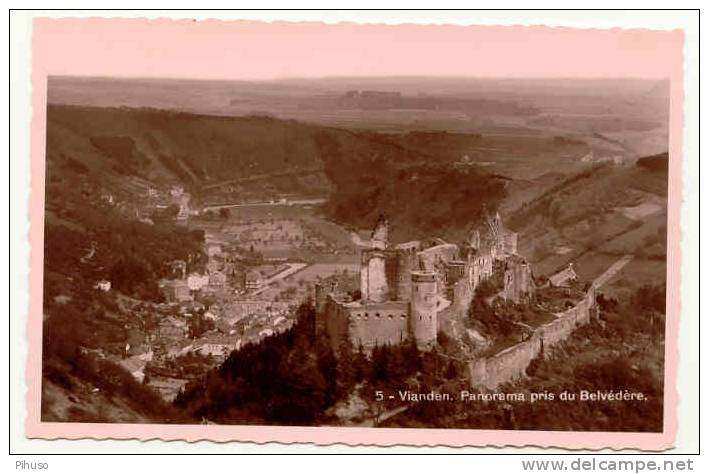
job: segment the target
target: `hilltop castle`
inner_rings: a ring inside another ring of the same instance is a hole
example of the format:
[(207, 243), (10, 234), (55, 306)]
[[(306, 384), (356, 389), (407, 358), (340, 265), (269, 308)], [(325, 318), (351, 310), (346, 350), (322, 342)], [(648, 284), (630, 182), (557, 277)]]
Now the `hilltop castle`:
[(420, 350), (427, 351), (435, 346), (438, 333), (445, 319), (466, 313), (476, 289), (481, 282), (496, 275), (501, 278), (499, 297), (518, 302), (532, 295), (534, 288), (530, 265), (517, 252), (517, 234), (504, 228), (498, 212), (492, 217), (484, 210), (482, 221), (471, 229), (465, 242), (461, 245), (448, 243), (440, 239), (390, 244), (387, 218), (380, 216), (372, 233), (369, 247), (362, 251), (360, 271), (361, 298), (357, 301), (337, 292), (336, 283), (317, 284), (315, 292), (316, 318), (316, 332), (328, 335), (335, 351), (344, 342), (349, 342), (356, 349), (361, 347), (367, 353), (377, 345), (398, 344), (412, 339)]

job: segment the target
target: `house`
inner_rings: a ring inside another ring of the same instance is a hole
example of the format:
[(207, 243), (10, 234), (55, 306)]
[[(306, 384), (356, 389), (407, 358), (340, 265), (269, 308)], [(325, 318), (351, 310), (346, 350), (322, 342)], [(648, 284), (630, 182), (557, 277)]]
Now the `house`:
[(187, 304), (186, 307), (189, 311), (198, 313), (203, 312), (204, 312), (205, 308), (204, 304), (198, 301), (194, 301)]
[(190, 291), (199, 291), (205, 286), (209, 284), (209, 275), (203, 275), (195, 273), (191, 273), (187, 278), (187, 285)]
[(94, 288), (99, 290), (102, 291), (107, 292), (111, 290), (111, 282), (107, 280), (99, 280), (94, 286)]
[(203, 337), (193, 343), (193, 351), (205, 356), (224, 357), (228, 356), (231, 351), (240, 349), (241, 345), (241, 341), (223, 335), (215, 334), (211, 334)]
[(232, 335), (237, 333), (237, 329), (226, 321), (221, 319), (215, 322), (215, 326), (216, 330), (225, 335)]
[(159, 286), (163, 294), (166, 299), (181, 302), (193, 301), (193, 296), (185, 280), (172, 280), (164, 279), (159, 281)]
[(193, 350), (193, 345), (190, 341), (186, 341), (179, 341), (169, 344), (166, 348), (166, 357), (179, 357), (185, 355)]
[(568, 267), (549, 277), (549, 281), (552, 286), (557, 287), (568, 287), (570, 283), (577, 280), (578, 278), (573, 266), (573, 263), (569, 263)]
[(132, 375), (138, 382), (142, 383), (145, 377), (144, 369), (147, 363), (148, 362), (140, 358), (140, 356), (134, 356), (120, 361), (119, 360), (119, 364)]
[(193, 297), (189, 288), (187, 285), (179, 284), (174, 287), (174, 300), (181, 302), (192, 301)]
[(252, 291), (260, 289), (264, 286), (265, 283), (260, 273), (252, 270), (253, 271), (247, 271), (245, 275), (244, 286), (247, 291)]
[(152, 361), (154, 357), (154, 353), (151, 347), (150, 349), (149, 347), (148, 351), (138, 355), (137, 357), (141, 360), (148, 362)]
[(215, 259), (211, 259), (207, 262), (206, 267), (206, 269), (209, 274), (215, 273), (220, 271), (221, 266), (222, 268), (222, 263), (219, 261)]
[(224, 287), (227, 283), (227, 277), (225, 273), (219, 272), (214, 272), (209, 275), (209, 285), (215, 287)]
[(188, 328), (186, 322), (178, 318), (171, 316), (161, 319), (158, 325), (158, 336), (163, 339), (169, 339), (176, 340), (184, 339), (188, 333)]
[(189, 381), (188, 379), (157, 377), (153, 377), (151, 380), (150, 385), (152, 389), (157, 391), (162, 398), (168, 403), (172, 403), (182, 389), (186, 386)]
[(185, 279), (186, 277), (186, 271), (187, 265), (185, 261), (180, 259), (170, 262), (171, 271), (174, 276), (178, 278)]
[(207, 254), (209, 258), (213, 257), (217, 255), (220, 255), (222, 251), (221, 249), (221, 245), (217, 244), (209, 244), (207, 248)]

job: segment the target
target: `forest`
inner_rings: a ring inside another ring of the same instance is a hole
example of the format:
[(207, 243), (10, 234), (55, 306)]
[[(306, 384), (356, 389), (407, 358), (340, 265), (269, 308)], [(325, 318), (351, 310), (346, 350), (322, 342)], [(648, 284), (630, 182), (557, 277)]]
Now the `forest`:
[(456, 238), (473, 221), (478, 219), (484, 206), (494, 209), (506, 195), (506, 178), (490, 174), (473, 165), (458, 168), (429, 155), (406, 148), (384, 135), (373, 133), (335, 133), (324, 131), (315, 135), (314, 139), (324, 163), (325, 173), (335, 188), (325, 210), (337, 222), (357, 228), (368, 228), (381, 212), (390, 217), (394, 237), (403, 240), (438, 235)]
[(305, 303), (297, 309), (297, 323), (286, 332), (269, 337), (257, 345), (249, 345), (232, 353), (224, 363), (201, 379), (191, 383), (178, 396), (174, 404), (194, 421), (207, 420), (217, 423), (232, 424), (261, 424), (302, 425), (337, 424), (337, 420), (326, 414), (327, 409), (348, 396), (356, 386), (363, 398), (372, 404), (377, 390), (393, 392), (414, 387), (438, 386), (446, 378), (456, 377), (458, 372), (450, 363), (441, 359), (437, 353), (429, 354), (420, 353), (414, 344), (376, 347), (368, 358), (360, 348), (354, 348), (345, 341), (340, 344), (337, 358), (328, 340), (323, 337), (316, 337), (314, 331), (314, 307), (309, 303)]

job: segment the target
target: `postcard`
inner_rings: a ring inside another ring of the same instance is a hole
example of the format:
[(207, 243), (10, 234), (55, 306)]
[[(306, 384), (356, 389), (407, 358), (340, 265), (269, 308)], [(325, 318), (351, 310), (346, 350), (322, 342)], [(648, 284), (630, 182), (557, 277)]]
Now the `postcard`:
[(646, 29), (592, 29), (527, 26), (385, 24), (112, 18), (38, 18), (32, 26), (31, 293), (28, 332), (26, 436), (31, 438), (207, 440), (392, 446), (525, 446), (662, 450), (672, 447), (676, 431), (682, 146), (683, 32)]

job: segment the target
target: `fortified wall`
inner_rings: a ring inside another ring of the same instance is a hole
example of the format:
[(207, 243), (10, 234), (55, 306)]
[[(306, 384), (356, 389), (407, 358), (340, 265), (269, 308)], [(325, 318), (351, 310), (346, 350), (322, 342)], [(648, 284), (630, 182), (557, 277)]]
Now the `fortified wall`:
[(468, 373), (471, 384), (475, 387), (493, 390), (505, 383), (519, 379), (525, 376), (527, 368), (533, 359), (539, 356), (547, 356), (548, 350), (568, 338), (574, 330), (589, 323), (591, 319), (598, 316), (596, 302), (595, 290), (591, 288), (582, 300), (573, 307), (561, 313), (556, 314), (557, 318), (553, 321), (537, 328), (528, 339), (487, 358), (476, 359), (468, 364)]
[(408, 339), (409, 327), (408, 317), (409, 311), (409, 303), (392, 301), (364, 305), (359, 301), (348, 301), (331, 293), (327, 298), (325, 310), (329, 317), (324, 331), (330, 339), (333, 349), (338, 350), (341, 344), (348, 342), (352, 344), (354, 351), (361, 347), (366, 353), (377, 346), (404, 342)]

